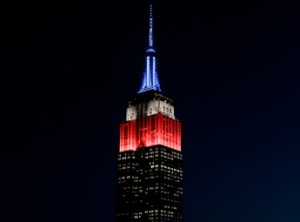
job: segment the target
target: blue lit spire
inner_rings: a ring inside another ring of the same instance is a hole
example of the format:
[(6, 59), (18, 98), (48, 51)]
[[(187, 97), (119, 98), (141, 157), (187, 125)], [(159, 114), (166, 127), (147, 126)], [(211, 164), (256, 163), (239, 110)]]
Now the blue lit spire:
[(151, 90), (156, 90), (161, 91), (158, 77), (156, 59), (155, 54), (155, 50), (153, 46), (153, 22), (152, 5), (150, 5), (149, 26), (149, 37), (148, 42), (149, 40), (148, 46), (146, 52), (146, 65), (145, 70), (143, 74), (143, 78), (141, 87), (139, 91), (139, 93)]

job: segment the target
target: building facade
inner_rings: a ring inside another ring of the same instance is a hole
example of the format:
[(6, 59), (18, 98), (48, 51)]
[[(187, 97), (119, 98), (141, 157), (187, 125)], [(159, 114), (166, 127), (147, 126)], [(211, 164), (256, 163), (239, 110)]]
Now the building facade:
[(175, 116), (173, 101), (161, 90), (158, 77), (155, 50), (153, 44), (153, 26), (152, 5), (150, 5), (149, 28), (149, 43), (146, 52), (146, 63), (141, 88), (129, 103), (126, 112), (126, 120), (120, 123), (120, 144), (118, 156), (117, 189), (117, 222), (145, 221), (158, 222), (183, 222), (183, 156), (181, 150), (181, 123)]

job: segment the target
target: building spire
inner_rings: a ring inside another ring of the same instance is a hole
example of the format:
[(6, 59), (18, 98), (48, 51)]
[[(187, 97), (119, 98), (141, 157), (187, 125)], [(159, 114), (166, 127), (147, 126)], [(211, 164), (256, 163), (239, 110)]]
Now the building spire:
[(146, 52), (146, 65), (145, 70), (143, 74), (143, 78), (141, 87), (139, 91), (139, 93), (141, 93), (147, 91), (154, 90), (161, 91), (158, 77), (156, 60), (155, 51), (153, 43), (153, 8), (152, 4), (150, 4), (149, 11), (149, 27), (148, 46)]
[(149, 24), (149, 43), (148, 47), (151, 48), (149, 47), (153, 47), (153, 16), (152, 9), (153, 11), (152, 7), (153, 7), (151, 3), (150, 5), (150, 9)]

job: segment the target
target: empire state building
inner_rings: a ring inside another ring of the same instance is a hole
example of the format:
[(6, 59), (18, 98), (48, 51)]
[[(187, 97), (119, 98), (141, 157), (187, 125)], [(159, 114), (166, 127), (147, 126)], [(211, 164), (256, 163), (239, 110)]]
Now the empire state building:
[(183, 222), (183, 156), (181, 150), (181, 122), (175, 117), (175, 110), (172, 99), (167, 96), (161, 89), (159, 82), (157, 67), (156, 53), (153, 42), (153, 24), (152, 5), (150, 5), (148, 45), (145, 58), (146, 62), (141, 87), (129, 102), (126, 112), (126, 120), (120, 123), (120, 143), (118, 156), (117, 187), (117, 202), (116, 211), (117, 222), (129, 222), (133, 221), (138, 222), (144, 221), (155, 222)]

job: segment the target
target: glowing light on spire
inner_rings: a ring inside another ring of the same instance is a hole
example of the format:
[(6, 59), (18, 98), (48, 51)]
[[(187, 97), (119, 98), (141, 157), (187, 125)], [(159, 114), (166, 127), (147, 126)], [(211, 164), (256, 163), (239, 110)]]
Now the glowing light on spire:
[(152, 5), (150, 5), (150, 9), (149, 24), (149, 47), (153, 47), (153, 16), (152, 9)]
[(144, 91), (154, 90), (161, 91), (158, 76), (156, 63), (155, 50), (153, 46), (153, 12), (152, 5), (150, 5), (149, 24), (149, 29), (148, 46), (146, 52), (146, 66), (143, 75), (142, 85), (139, 91), (139, 93), (146, 92)]

